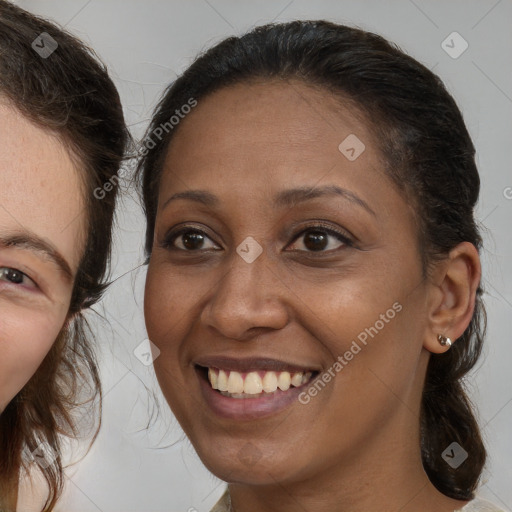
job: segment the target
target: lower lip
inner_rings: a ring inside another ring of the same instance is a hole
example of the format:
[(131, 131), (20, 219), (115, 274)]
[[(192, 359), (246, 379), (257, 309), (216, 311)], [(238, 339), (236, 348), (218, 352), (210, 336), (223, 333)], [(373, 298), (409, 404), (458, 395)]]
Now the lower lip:
[(305, 387), (312, 384), (313, 378), (307, 383), (297, 388), (293, 387), (286, 391), (278, 389), (273, 393), (264, 393), (260, 396), (256, 398), (233, 398), (227, 397), (211, 387), (209, 380), (207, 382), (199, 370), (198, 375), (202, 394), (206, 402), (214, 413), (223, 418), (239, 420), (251, 420), (263, 418), (276, 414), (282, 411), (292, 404), (298, 401), (298, 397)]

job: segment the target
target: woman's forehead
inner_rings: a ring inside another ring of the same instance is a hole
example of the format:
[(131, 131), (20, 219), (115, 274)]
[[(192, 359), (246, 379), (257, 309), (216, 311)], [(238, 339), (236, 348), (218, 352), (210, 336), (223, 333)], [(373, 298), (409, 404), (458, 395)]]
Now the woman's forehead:
[(222, 89), (200, 101), (194, 111), (184, 119), (171, 142), (164, 165), (161, 190), (178, 188), (180, 182), (188, 187), (199, 185), (227, 193), (244, 188), (255, 192), (258, 186), (265, 195), (287, 188), (294, 181), (304, 186), (327, 185), (331, 182), (356, 188), (375, 187), (382, 193), (382, 186), (394, 186), (384, 173), (383, 158), (371, 132), (350, 108), (343, 108), (338, 99), (326, 91), (300, 83), (272, 82), (271, 83), (241, 84)]
[(73, 269), (77, 268), (83, 246), (80, 242), (83, 237), (86, 214), (80, 173), (63, 143), (51, 133), (27, 120), (23, 115), (9, 105), (3, 104), (0, 108), (0, 141), (0, 170), (2, 181), (0, 188), (0, 228), (11, 231), (28, 230), (39, 237), (49, 241), (65, 258)]
[(228, 144), (235, 137), (238, 143), (245, 133), (252, 135), (248, 142), (279, 143), (292, 147), (296, 140), (315, 140), (327, 138), (343, 141), (343, 130), (357, 131), (366, 139), (370, 138), (370, 132), (361, 113), (357, 108), (354, 101), (333, 94), (325, 88), (311, 85), (299, 80), (274, 80), (265, 82), (243, 82), (223, 88), (198, 100), (198, 106), (186, 116), (177, 129), (172, 140), (171, 146), (185, 137), (195, 139), (195, 144), (218, 143)]

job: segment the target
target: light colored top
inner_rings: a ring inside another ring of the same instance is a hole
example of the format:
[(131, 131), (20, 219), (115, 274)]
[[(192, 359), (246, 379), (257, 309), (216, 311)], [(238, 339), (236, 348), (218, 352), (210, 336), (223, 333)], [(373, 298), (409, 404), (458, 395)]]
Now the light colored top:
[[(478, 498), (476, 498), (471, 501), (467, 503), (464, 507), (453, 512), (505, 512), (499, 508), (495, 505), (485, 500)], [(230, 496), (227, 488), (224, 494), (212, 509), (211, 512), (231, 512), (231, 507)]]
[(492, 503), (488, 501), (479, 498), (475, 498), (475, 499), (469, 502), (466, 506), (461, 509), (461, 512), (503, 512), (503, 510)]

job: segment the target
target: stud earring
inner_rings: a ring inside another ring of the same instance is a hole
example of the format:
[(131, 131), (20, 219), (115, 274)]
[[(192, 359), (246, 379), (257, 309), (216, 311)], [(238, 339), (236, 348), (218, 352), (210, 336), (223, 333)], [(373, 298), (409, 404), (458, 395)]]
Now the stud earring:
[(449, 348), (451, 347), (452, 343), (451, 339), (440, 334), (437, 337), (437, 338), (439, 342), (442, 346), (446, 346)]

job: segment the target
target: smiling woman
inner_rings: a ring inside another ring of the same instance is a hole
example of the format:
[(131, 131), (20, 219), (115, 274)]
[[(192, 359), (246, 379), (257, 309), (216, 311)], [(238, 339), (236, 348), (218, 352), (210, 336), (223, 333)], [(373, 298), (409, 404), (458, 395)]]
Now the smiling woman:
[(139, 175), (147, 221), (146, 248), (149, 260), (145, 297), (145, 317), (149, 337), (161, 350), (154, 369), (167, 400), (205, 465), (230, 486), (216, 509), (242, 512), (304, 510), (349, 512), (447, 512), (457, 510), (498, 510), (474, 497), (487, 453), (461, 380), (477, 361), (483, 343), (485, 314), (481, 300), (480, 237), (473, 213), (481, 185), (474, 158), (475, 151), (458, 107), (436, 75), (378, 35), (321, 21), (262, 26), (243, 36), (226, 39), (198, 58), (165, 92), (148, 130), (149, 135), (192, 96), (198, 105), (173, 131), (163, 136), (140, 162)]
[(0, 0), (0, 408), (0, 511), (14, 511), (26, 498), (19, 490), (19, 481), (38, 467), (47, 483), (47, 493), (39, 509), (52, 510), (62, 489), (61, 435), (77, 434), (72, 412), (74, 405), (88, 399), (93, 400), (101, 394), (95, 359), (87, 335), (87, 325), (83, 310), (96, 302), (103, 292), (111, 241), (111, 228), (116, 197), (115, 190), (99, 201), (92, 192), (117, 174), (128, 139), (118, 94), (106, 71), (90, 51), (77, 40), (54, 25), (36, 17), (9, 3)]

